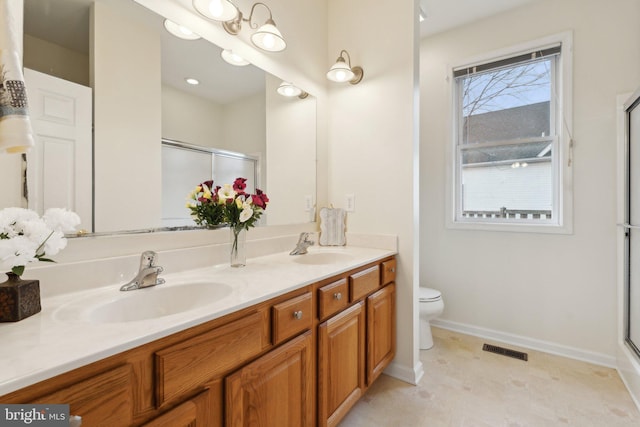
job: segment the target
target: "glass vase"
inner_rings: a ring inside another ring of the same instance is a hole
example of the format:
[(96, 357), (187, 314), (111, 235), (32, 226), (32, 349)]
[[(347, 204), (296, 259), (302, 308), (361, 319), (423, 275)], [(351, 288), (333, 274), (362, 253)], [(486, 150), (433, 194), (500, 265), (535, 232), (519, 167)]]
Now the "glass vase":
[(244, 267), (246, 264), (246, 237), (247, 231), (243, 228), (237, 229), (231, 226), (230, 231), (231, 246), (230, 251), (230, 263), (231, 267)]

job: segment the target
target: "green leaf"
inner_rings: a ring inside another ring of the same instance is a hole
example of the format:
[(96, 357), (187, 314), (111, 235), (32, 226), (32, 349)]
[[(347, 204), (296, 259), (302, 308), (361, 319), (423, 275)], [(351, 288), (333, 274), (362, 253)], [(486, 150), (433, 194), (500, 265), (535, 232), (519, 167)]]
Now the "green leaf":
[(22, 276), (24, 272), (25, 268), (25, 266), (14, 266), (11, 270), (12, 272), (18, 276)]

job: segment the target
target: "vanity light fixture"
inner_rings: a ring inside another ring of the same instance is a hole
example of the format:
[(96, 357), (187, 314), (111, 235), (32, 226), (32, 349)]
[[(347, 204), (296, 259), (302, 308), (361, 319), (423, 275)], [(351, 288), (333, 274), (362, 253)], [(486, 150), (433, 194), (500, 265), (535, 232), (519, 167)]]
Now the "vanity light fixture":
[(236, 6), (227, 0), (193, 0), (192, 3), (195, 10), (206, 18), (217, 21), (221, 21), (221, 22), (234, 20), (240, 13)]
[[(269, 7), (265, 3), (257, 2), (252, 7), (248, 18), (243, 18), (243, 14), (239, 11), (235, 19), (229, 20), (223, 23), (223, 27), (229, 34), (236, 35), (240, 32), (243, 21), (249, 23), (250, 28), (257, 29), (251, 36), (252, 43), (257, 47), (263, 50), (271, 52), (278, 52), (286, 49), (286, 43), (282, 35), (278, 29), (272, 17), (272, 13)], [(262, 26), (258, 27), (258, 24), (253, 23), (252, 20), (256, 6), (263, 5), (269, 13), (269, 17)]]
[[(244, 18), (243, 14), (237, 7), (227, 0), (192, 0), (195, 10), (203, 16), (209, 19), (223, 22), (223, 27), (229, 34), (238, 35), (242, 27), (243, 21), (249, 23), (250, 28), (256, 30), (250, 37), (251, 41), (256, 47), (269, 52), (278, 52), (286, 49), (286, 43), (282, 35), (278, 29), (273, 19), (271, 10), (266, 4), (259, 2), (253, 4), (248, 18)], [(259, 4), (268, 10), (269, 16), (267, 20), (260, 26), (253, 22), (254, 11)]]
[(187, 40), (195, 40), (200, 39), (200, 36), (196, 34), (188, 28), (178, 24), (168, 19), (164, 19), (164, 27), (168, 32), (176, 37)]
[(289, 82), (283, 81), (277, 89), (277, 93), (283, 96), (288, 97), (297, 97), (301, 99), (308, 97), (308, 93)]
[(228, 63), (235, 66), (247, 66), (250, 62), (246, 60), (239, 55), (235, 53), (229, 49), (223, 49), (221, 53), (221, 57)]
[(198, 85), (200, 83), (199, 80), (198, 80), (194, 78), (185, 78), (185, 82), (191, 85)]
[[(346, 50), (342, 50), (334, 65), (330, 69), (327, 73), (327, 78), (332, 81), (340, 83), (348, 82), (354, 85), (359, 83), (363, 77), (363, 69), (359, 66), (352, 67), (351, 64), (350, 56)], [(346, 55), (347, 61), (346, 63), (343, 55)]]

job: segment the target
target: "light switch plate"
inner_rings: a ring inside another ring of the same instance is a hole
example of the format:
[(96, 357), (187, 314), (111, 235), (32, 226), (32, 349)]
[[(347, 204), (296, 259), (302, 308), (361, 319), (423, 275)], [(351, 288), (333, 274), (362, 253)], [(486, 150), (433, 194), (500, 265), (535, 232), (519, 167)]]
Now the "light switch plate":
[(355, 195), (353, 194), (346, 194), (345, 199), (345, 211), (350, 212), (354, 212), (355, 210)]

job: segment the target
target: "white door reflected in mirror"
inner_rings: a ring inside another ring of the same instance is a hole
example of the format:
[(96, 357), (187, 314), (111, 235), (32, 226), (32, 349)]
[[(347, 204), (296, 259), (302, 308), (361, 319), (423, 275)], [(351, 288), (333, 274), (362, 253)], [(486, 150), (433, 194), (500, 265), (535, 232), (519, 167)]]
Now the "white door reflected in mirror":
[(27, 180), (28, 206), (41, 215), (49, 208), (66, 208), (77, 213), (82, 220), (77, 229), (92, 230), (92, 137), (91, 133), (92, 105), (91, 88), (80, 85), (29, 69), (25, 69), (24, 73), (29, 102), (29, 107), (36, 145), (27, 155)]

